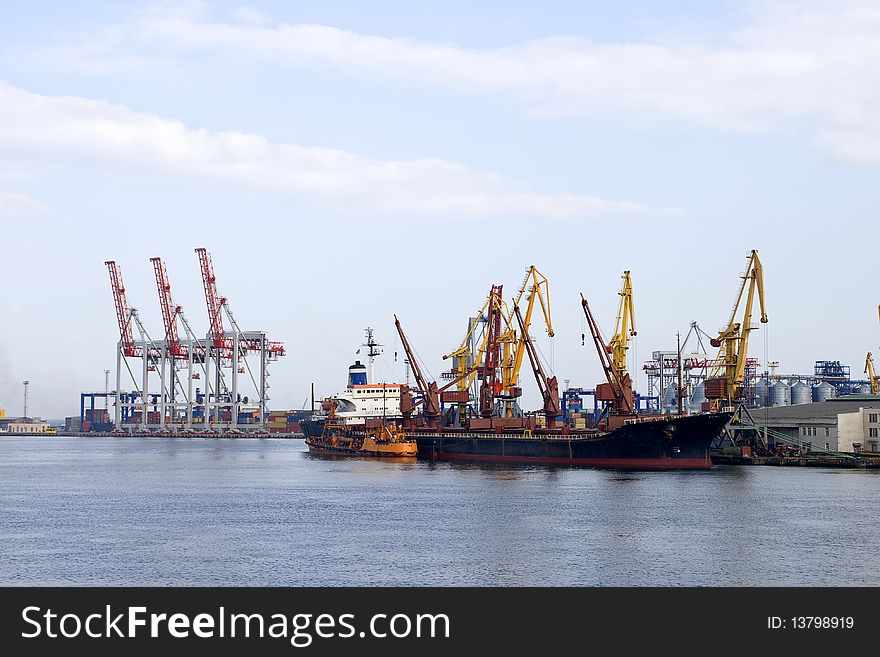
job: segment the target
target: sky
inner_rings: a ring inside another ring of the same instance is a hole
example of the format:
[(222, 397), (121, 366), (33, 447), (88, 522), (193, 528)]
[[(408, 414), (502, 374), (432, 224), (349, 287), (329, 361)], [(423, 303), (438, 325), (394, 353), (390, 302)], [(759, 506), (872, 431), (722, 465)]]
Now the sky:
[[(554, 374), (576, 386), (591, 387), (603, 377), (593, 348), (580, 342), (585, 326), (578, 295), (585, 293), (607, 338), (614, 327), (621, 271), (632, 271), (637, 333), (629, 353), (638, 391), (646, 387), (640, 364), (656, 349), (674, 349), (676, 334), (694, 321), (711, 334), (727, 323), (750, 249), (758, 249), (764, 266), (768, 324), (752, 334), (750, 354), (761, 362), (780, 361), (780, 372), (809, 373), (815, 360), (841, 360), (861, 377), (867, 350), (880, 351), (876, 285), (880, 179), (880, 6), (871, 1), (655, 2), (450, 2), (0, 2), (0, 282), (0, 403), (12, 416), (22, 411), (22, 380), (29, 379), (29, 413), (52, 418), (78, 413), (80, 390), (103, 390), (105, 369), (114, 369), (118, 332), (105, 261), (120, 263), (129, 299), (155, 338), (163, 328), (149, 257), (164, 257), (175, 297), (198, 334), (208, 330), (195, 247), (209, 248), (220, 287), (243, 330), (263, 330), (287, 346), (288, 355), (272, 367), (270, 408), (302, 407), (313, 381), (320, 396), (339, 392), (368, 325), (385, 346), (375, 377), (400, 382), (404, 371), (392, 315), (397, 314), (429, 374), (437, 378), (494, 282), (511, 298), (532, 263), (549, 278), (555, 338), (532, 331)], [(524, 367), (525, 407), (539, 407), (537, 389)]]

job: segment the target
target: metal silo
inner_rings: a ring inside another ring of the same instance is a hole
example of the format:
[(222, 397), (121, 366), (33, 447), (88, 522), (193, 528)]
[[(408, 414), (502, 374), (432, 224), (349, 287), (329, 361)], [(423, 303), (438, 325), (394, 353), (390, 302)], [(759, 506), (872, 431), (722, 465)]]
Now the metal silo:
[(823, 381), (812, 388), (812, 398), (814, 402), (822, 402), (835, 397), (836, 395), (836, 390), (831, 384), (825, 381)]
[(791, 405), (807, 404), (812, 401), (811, 389), (809, 385), (801, 381), (798, 381), (790, 387), (790, 397)]
[(769, 393), (770, 385), (769, 380), (765, 378), (762, 378), (757, 381), (755, 388), (756, 396), (756, 404), (760, 407), (764, 407), (769, 405)]
[(791, 399), (790, 393), (791, 389), (789, 385), (782, 381), (777, 381), (770, 389), (771, 406), (786, 406), (790, 405)]

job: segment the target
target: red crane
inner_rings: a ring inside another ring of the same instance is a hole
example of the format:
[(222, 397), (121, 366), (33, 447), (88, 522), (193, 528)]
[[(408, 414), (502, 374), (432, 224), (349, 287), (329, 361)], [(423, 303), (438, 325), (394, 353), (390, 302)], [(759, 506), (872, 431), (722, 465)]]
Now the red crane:
[(169, 356), (173, 358), (188, 358), (187, 349), (180, 343), (177, 322), (177, 316), (183, 309), (179, 306), (175, 306), (172, 300), (170, 284), (164, 262), (160, 257), (154, 257), (150, 259), (153, 264), (165, 330), (165, 339), (167, 343)]
[(557, 378), (546, 376), (534, 345), (525, 325), (518, 306), (514, 306), (514, 311), (519, 324), (524, 345), (543, 400), (543, 412), (545, 416), (547, 428), (551, 429), (555, 428), (556, 419), (561, 413)]
[[(440, 411), (439, 392), (436, 382), (428, 382), (424, 376), (407, 339), (397, 316), (395, 315), (395, 325), (418, 387), (422, 393), (424, 402), (424, 413), (428, 426), (436, 427)], [(404, 394), (401, 400), (401, 411), (407, 422), (416, 406), (408, 395)]]
[(598, 325), (589, 307), (587, 300), (581, 294), (582, 304), (588, 326), (594, 341), (607, 382), (596, 386), (596, 400), (611, 402), (612, 415), (634, 415), (635, 404), (630, 375), (626, 374), (620, 378), (610, 359), (610, 351), (603, 339), (599, 330)]
[[(232, 353), (234, 339), (225, 337), (222, 318), (222, 308), (227, 305), (227, 299), (218, 294), (215, 274), (210, 255), (205, 248), (198, 248), (194, 250), (198, 255), (208, 311), (210, 329), (214, 348), (221, 349), (222, 356), (227, 357)], [(266, 341), (266, 349), (271, 357), (275, 358), (285, 355), (285, 350), (283, 343), (275, 341)], [(239, 344), (244, 348), (258, 350), (262, 347), (260, 339), (242, 339)]]
[(399, 320), (395, 314), (395, 323), (403, 348), (416, 380), (417, 387), (422, 394), (423, 399), (413, 403), (407, 388), (402, 389), (400, 408), (403, 415), (405, 425), (409, 424), (412, 413), (419, 404), (424, 404), (424, 414), (427, 426), (437, 429), (441, 410), (440, 401), (444, 392), (464, 378), (470, 375), (476, 368), (468, 368), (439, 389), (435, 381), (427, 381), (417, 361)]
[(497, 371), (501, 362), (501, 346), (500, 339), (502, 327), (502, 285), (492, 285), (487, 311), (488, 315), (486, 345), (483, 365), (480, 368), (481, 385), (480, 390), (479, 408), (481, 417), (488, 418), (494, 414), (494, 399), (502, 391), (502, 383), (498, 380)]
[[(224, 341), (224, 333), (222, 321), (222, 306), (226, 303), (226, 299), (219, 296), (217, 290), (216, 279), (210, 255), (205, 248), (198, 248), (194, 250), (198, 254), (209, 318), (209, 324), (214, 346), (218, 348), (227, 347)], [(231, 344), (227, 346), (231, 348)]]
[(132, 316), (127, 302), (126, 295), (120, 268), (115, 261), (106, 261), (105, 264), (108, 268), (117, 316), (120, 334), (120, 342), (123, 355), (127, 357), (139, 357), (142, 352), (135, 347), (132, 328)]

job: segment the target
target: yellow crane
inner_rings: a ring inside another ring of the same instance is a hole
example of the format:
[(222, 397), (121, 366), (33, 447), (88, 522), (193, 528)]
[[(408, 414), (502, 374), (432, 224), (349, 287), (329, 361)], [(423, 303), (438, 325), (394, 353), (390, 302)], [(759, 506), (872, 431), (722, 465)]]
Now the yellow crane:
[[(501, 348), (501, 386), (503, 393), (505, 417), (512, 414), (514, 398), (518, 397), (520, 373), (526, 351), (526, 344), (522, 334), (517, 332), (517, 319), (502, 299), (501, 304), (503, 327), (497, 341)], [(473, 343), (478, 333), (479, 321), (472, 321), (459, 347), (455, 351), (443, 356), (444, 360), (453, 359), (453, 369), (446, 376), (459, 376), (457, 390), (462, 391), (470, 390), (477, 375), (478, 367), (483, 361), (487, 345), (488, 332), (484, 333), (478, 345)], [(514, 305), (525, 309), (523, 321), (527, 331), (530, 327), (536, 304), (540, 305), (547, 333), (550, 337), (554, 336), (552, 322), (548, 279), (533, 265), (526, 270), (525, 278), (514, 299)], [(476, 314), (477, 319), (488, 312), (492, 297), (491, 293)]]
[(623, 381), (627, 375), (627, 351), (630, 337), (638, 335), (635, 328), (633, 293), (630, 271), (626, 270), (622, 275), (623, 284), (619, 293), (620, 298), (614, 334), (608, 341), (607, 348), (611, 358), (612, 366), (615, 370), (619, 380)]
[(876, 395), (880, 394), (880, 383), (875, 373), (872, 355), (870, 351), (867, 354), (864, 373), (868, 374), (868, 376), (871, 388), (871, 394)]
[[(513, 302), (513, 308), (522, 307), (522, 299), (526, 298), (525, 312), (522, 316), (523, 320), (523, 327), (517, 337), (515, 315), (508, 313), (505, 317), (505, 326), (501, 340), (503, 348), (502, 385), (503, 389), (511, 392), (511, 396), (518, 396), (520, 373), (526, 351), (528, 337), (523, 332), (529, 332), (536, 300), (541, 308), (548, 337), (554, 337), (550, 307), (549, 281), (533, 264), (527, 270), (522, 284)], [(505, 416), (511, 415), (512, 402), (505, 402)]]
[[(749, 334), (758, 327), (752, 326), (752, 314), (754, 299), (757, 291), (761, 311), (760, 322), (767, 323), (768, 319), (765, 310), (762, 264), (756, 250), (751, 250), (746, 271), (742, 276), (742, 283), (728, 323), (725, 329), (720, 332), (717, 338), (710, 340), (712, 346), (719, 348), (718, 357), (711, 376), (706, 381), (706, 399), (725, 399), (730, 402), (741, 398), (741, 389), (744, 379), (748, 348)], [(745, 300), (742, 319), (737, 322), (737, 314), (745, 296)], [(723, 368), (723, 377), (719, 375)]]
[[(490, 305), (493, 301), (493, 295), (491, 291), (483, 304), (469, 324), (468, 330), (459, 346), (455, 351), (443, 356), (444, 360), (453, 359), (453, 367), (451, 371), (444, 373), (444, 378), (456, 379), (456, 388), (459, 393), (470, 393), (485, 358), (489, 335), (489, 331), (484, 331), (478, 345), (475, 341), (479, 333), (480, 318), (489, 315)], [(511, 336), (509, 330), (505, 329), (500, 335), (498, 341), (502, 348), (503, 353), (509, 354), (509, 345), (516, 335)], [(494, 302), (500, 305), (501, 320), (506, 327), (509, 323), (510, 311), (504, 299), (494, 298)], [(460, 418), (466, 417), (468, 402), (462, 401), (458, 402)]]

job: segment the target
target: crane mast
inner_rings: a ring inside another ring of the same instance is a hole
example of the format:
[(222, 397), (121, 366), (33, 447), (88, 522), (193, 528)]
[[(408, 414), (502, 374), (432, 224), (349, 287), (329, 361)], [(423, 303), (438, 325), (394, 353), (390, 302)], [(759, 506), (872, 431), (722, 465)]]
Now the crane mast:
[(518, 306), (514, 305), (514, 313), (521, 331), (521, 341), (524, 345), (543, 401), (543, 412), (545, 416), (547, 429), (555, 428), (556, 419), (561, 412), (558, 389), (558, 383), (556, 377), (547, 377), (542, 366), (535, 347), (531, 340), (529, 332)]
[(608, 342), (608, 348), (611, 355), (611, 361), (620, 381), (628, 376), (627, 369), (627, 354), (630, 337), (636, 335), (634, 316), (633, 292), (630, 271), (626, 270), (622, 273), (623, 284), (619, 294), (620, 298), (615, 329), (614, 333)]
[[(763, 267), (756, 250), (751, 250), (747, 268), (742, 277), (742, 283), (727, 326), (719, 333), (718, 337), (710, 341), (713, 347), (719, 348), (717, 364), (712, 376), (706, 381), (706, 398), (711, 399), (725, 399), (730, 402), (741, 399), (748, 351), (749, 334), (758, 327), (752, 327), (752, 316), (754, 300), (757, 292), (760, 308), (760, 323), (768, 323), (765, 308), (763, 278)], [(737, 322), (737, 314), (741, 305), (744, 305), (742, 319)], [(722, 368), (724, 373), (722, 377), (718, 376)]]
[(486, 418), (491, 417), (494, 413), (494, 399), (502, 392), (502, 383), (498, 379), (498, 369), (501, 363), (501, 359), (502, 301), (502, 285), (493, 285), (490, 294), (490, 301), (488, 305), (488, 319), (486, 341), (486, 347), (483, 362), (479, 370), (481, 382), (479, 397), (479, 410), (481, 417)]

